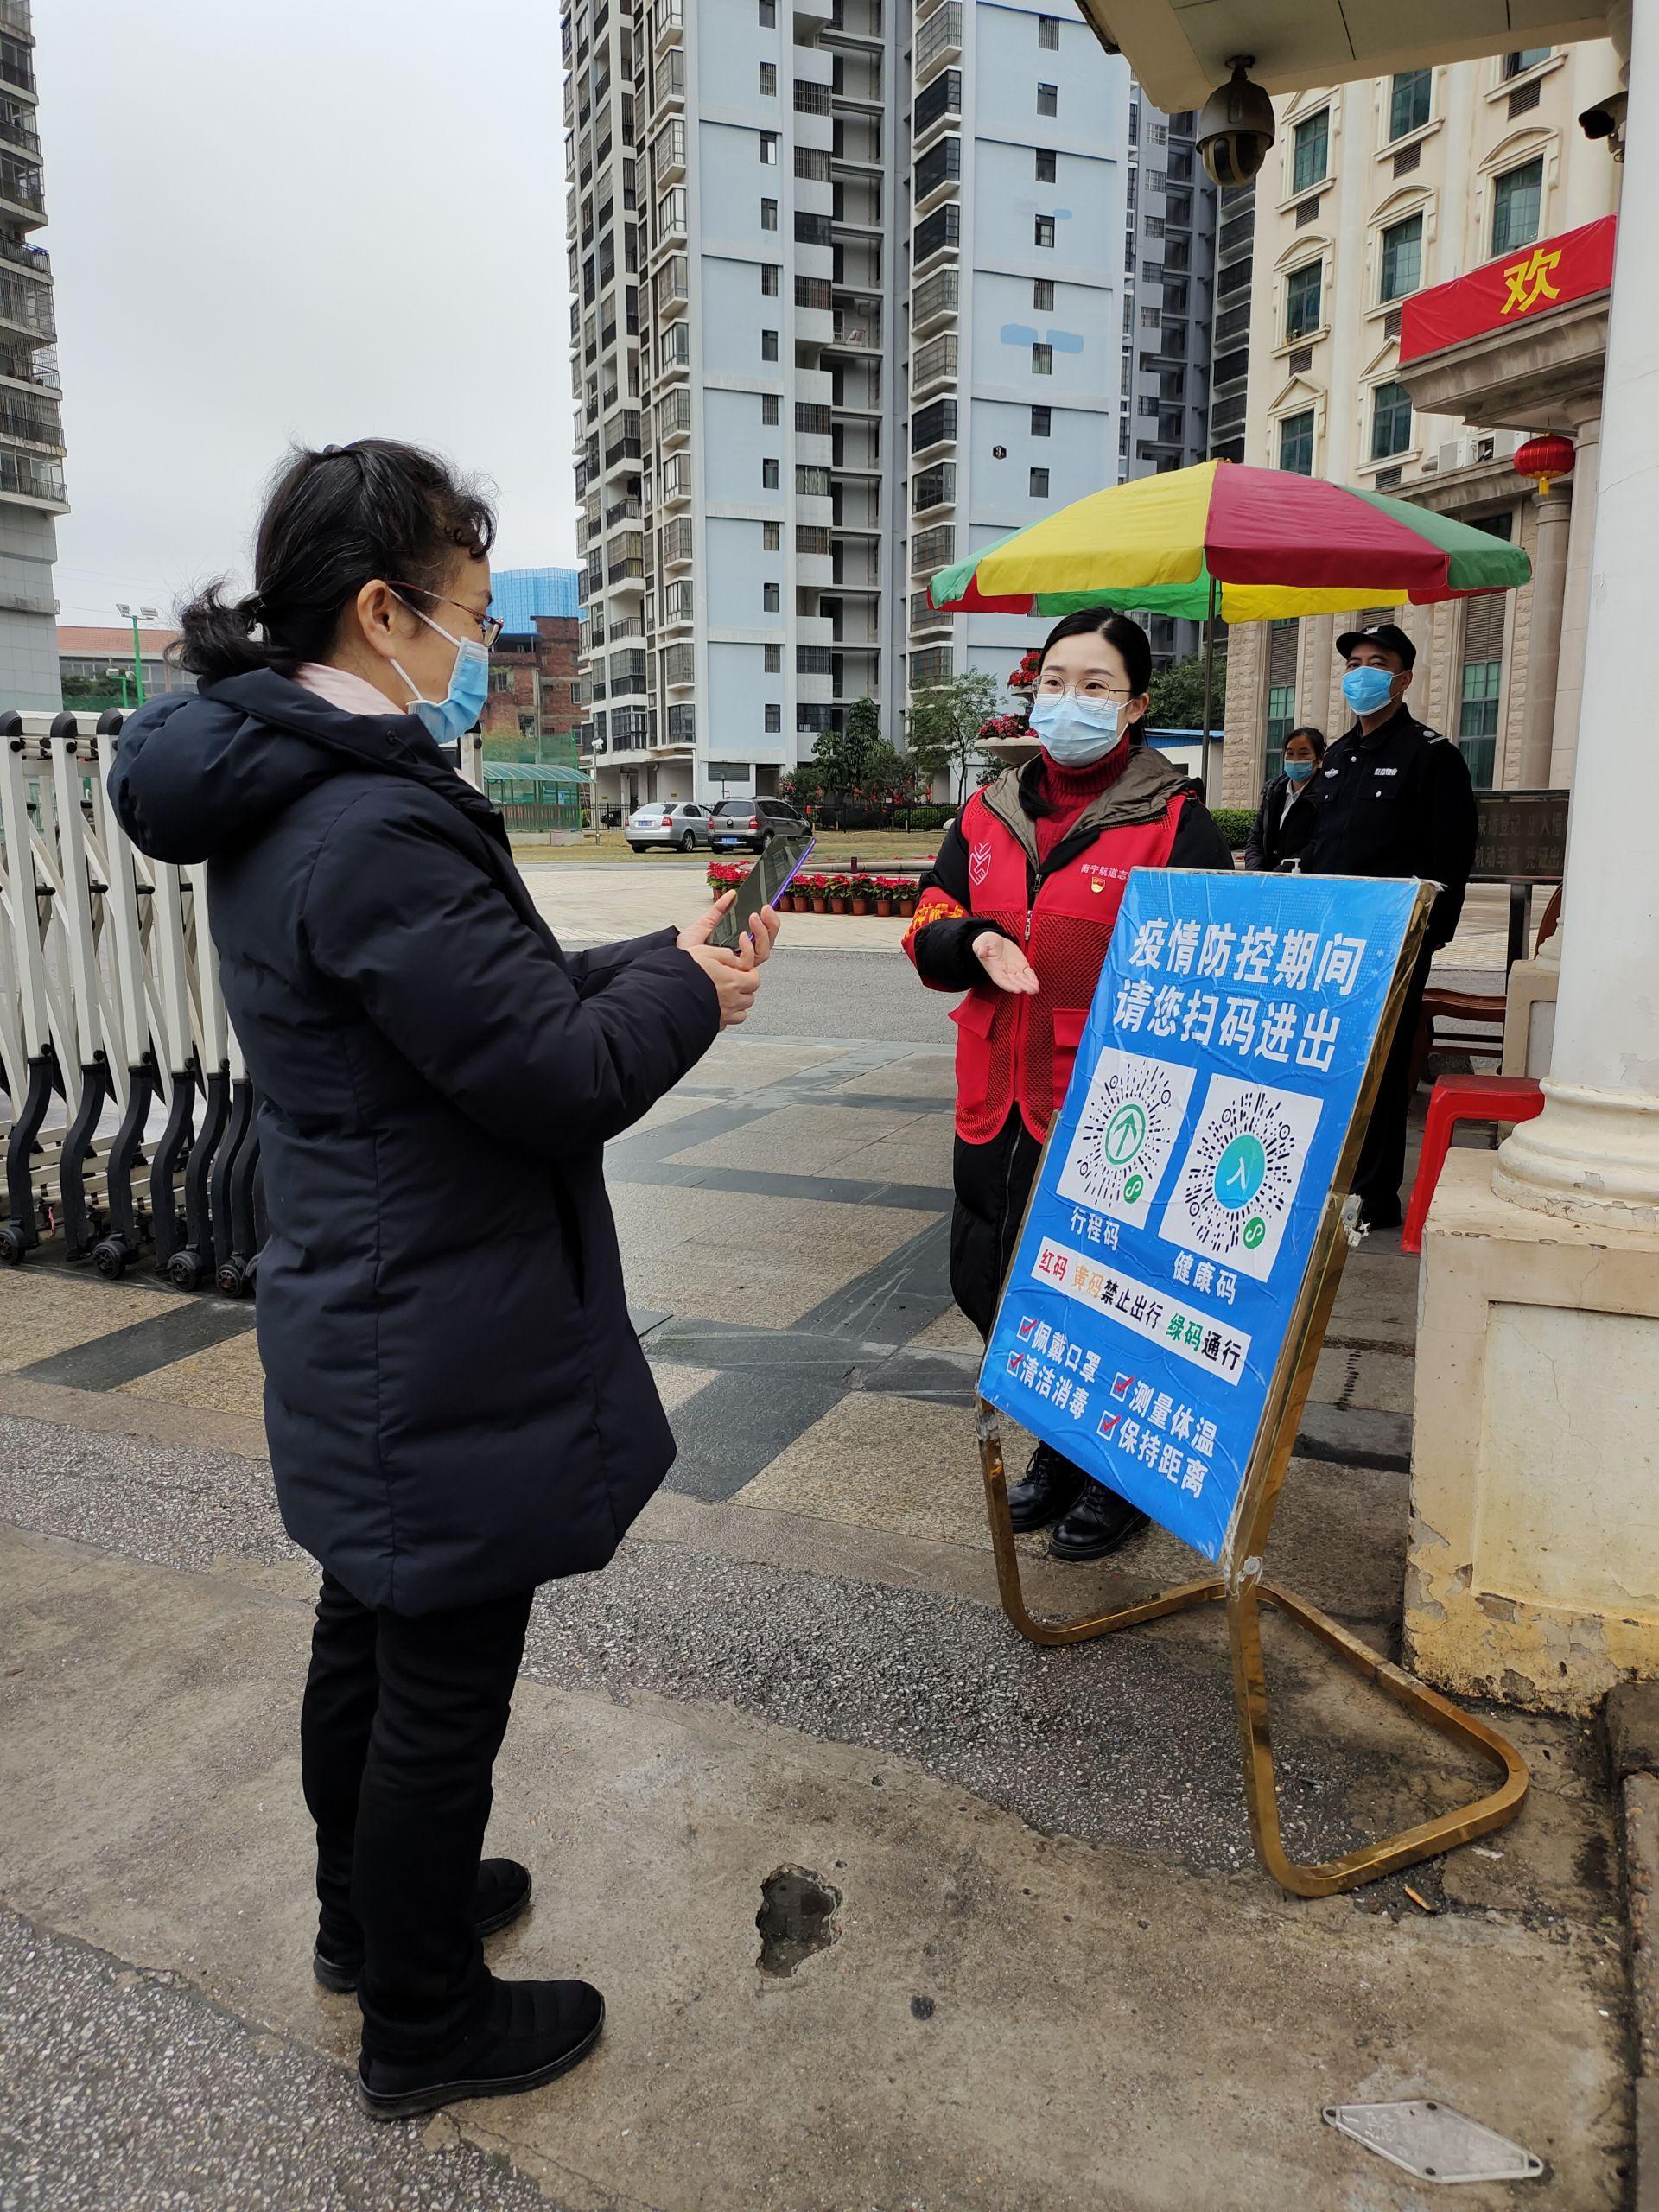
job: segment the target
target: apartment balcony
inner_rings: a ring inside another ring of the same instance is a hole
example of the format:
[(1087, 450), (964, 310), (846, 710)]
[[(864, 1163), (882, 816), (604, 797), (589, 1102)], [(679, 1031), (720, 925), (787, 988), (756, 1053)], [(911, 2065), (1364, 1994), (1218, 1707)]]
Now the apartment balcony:
[(679, 518), (663, 525), (658, 532), (658, 553), (661, 564), (664, 571), (689, 565), (694, 556), (695, 533), (690, 518)]
[(958, 372), (958, 339), (953, 332), (931, 339), (918, 347), (912, 359), (910, 391), (912, 402), (943, 385), (955, 385)]
[(918, 276), (944, 254), (957, 254), (960, 247), (961, 213), (957, 202), (950, 201), (923, 218), (914, 226), (912, 235), (912, 272)]
[(683, 691), (693, 686), (696, 680), (696, 662), (695, 647), (681, 643), (665, 649), (660, 657), (664, 686), (670, 690)]
[(912, 634), (950, 630), (953, 617), (933, 608), (927, 590), (915, 590), (910, 594), (908, 627)]
[(912, 516), (918, 517), (953, 508), (956, 503), (956, 464), (948, 461), (914, 472), (911, 480), (911, 510)]
[(39, 168), (11, 155), (0, 155), (0, 213), (27, 229), (41, 226), (46, 220), (41, 176)]
[(67, 504), (63, 472), (60, 461), (41, 458), (33, 454), (0, 447), (0, 498), (57, 512), (67, 511)]
[(963, 10), (960, 0), (944, 0), (944, 4), (935, 6), (916, 26), (913, 44), (913, 77), (918, 87), (925, 84), (940, 67), (962, 56)]
[(694, 594), (691, 581), (684, 580), (669, 584), (664, 591), (661, 627), (664, 631), (690, 628), (694, 620)]
[(957, 317), (960, 276), (955, 267), (938, 269), (913, 288), (911, 297), (911, 330), (913, 337), (920, 338)]
[(604, 526), (607, 533), (628, 522), (637, 523), (641, 518), (641, 502), (637, 497), (626, 497), (607, 505), (604, 512)]
[(652, 139), (651, 149), (652, 177), (654, 188), (659, 192), (669, 183), (684, 180), (687, 161), (687, 130), (683, 119), (675, 118), (664, 126)]
[(948, 68), (934, 78), (913, 99), (912, 111), (912, 158), (918, 158), (925, 147), (946, 123), (961, 116), (962, 84), (960, 69)]
[(692, 403), (689, 385), (678, 385), (658, 403), (656, 413), (656, 442), (659, 449), (671, 450), (683, 443), (690, 435), (692, 424)]
[(666, 48), (681, 45), (683, 35), (683, 0), (657, 0), (651, 15), (653, 48), (659, 52)]
[(880, 358), (882, 348), (882, 328), (879, 308), (851, 305), (836, 308), (834, 315), (832, 343), (835, 349)]
[(910, 554), (912, 575), (918, 579), (929, 579), (939, 569), (950, 564), (955, 559), (956, 531), (954, 524), (938, 524), (915, 533), (911, 541)]
[(692, 496), (692, 475), (689, 455), (675, 454), (662, 462), (659, 470), (658, 506), (664, 511), (688, 505)]
[(658, 749), (689, 748), (695, 746), (696, 733), (696, 714), (695, 706), (690, 704), (675, 704), (668, 707)]
[(947, 199), (959, 195), (962, 156), (961, 135), (953, 133), (938, 137), (914, 165), (912, 177), (914, 213), (921, 216)]

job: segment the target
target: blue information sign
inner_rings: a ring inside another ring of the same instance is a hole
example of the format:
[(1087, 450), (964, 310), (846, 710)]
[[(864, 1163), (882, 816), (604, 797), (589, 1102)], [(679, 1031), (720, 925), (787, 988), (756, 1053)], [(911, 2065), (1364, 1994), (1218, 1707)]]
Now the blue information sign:
[(1138, 869), (1131, 874), (1098, 989), (993, 1328), (979, 1384), (983, 1397), (1212, 1560), (1221, 1556), (1419, 892), (1414, 882)]

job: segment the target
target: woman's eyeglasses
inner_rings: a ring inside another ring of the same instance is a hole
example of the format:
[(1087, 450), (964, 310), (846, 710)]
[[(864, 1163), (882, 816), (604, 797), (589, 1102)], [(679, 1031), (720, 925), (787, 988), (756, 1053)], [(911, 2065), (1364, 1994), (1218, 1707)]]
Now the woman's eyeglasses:
[(458, 601), (427, 589), (388, 578), (387, 582), (398, 592), (412, 592), (440, 604), (454, 607), (479, 627), (481, 641), (486, 650), (492, 648), (503, 631), (504, 624), (500, 619), (480, 615), (473, 609)]
[(1096, 679), (1089, 679), (1076, 687), (1069, 685), (1057, 677), (1042, 678), (1038, 687), (1037, 696), (1049, 698), (1073, 696), (1085, 700), (1122, 702), (1135, 696), (1128, 688), (1114, 688)]

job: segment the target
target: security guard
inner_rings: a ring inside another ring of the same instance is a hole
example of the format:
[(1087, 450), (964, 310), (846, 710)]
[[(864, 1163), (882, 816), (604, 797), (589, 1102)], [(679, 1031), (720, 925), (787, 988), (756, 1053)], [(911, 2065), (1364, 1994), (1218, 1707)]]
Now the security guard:
[(1452, 938), (1460, 912), (1476, 843), (1477, 814), (1469, 770), (1459, 748), (1413, 717), (1403, 702), (1413, 678), (1416, 647), (1405, 631), (1384, 622), (1343, 634), (1335, 647), (1345, 667), (1342, 689), (1357, 721), (1330, 749), (1317, 778), (1323, 803), (1301, 863), (1304, 873), (1428, 879), (1441, 886), (1432, 912), (1427, 938), (1407, 995), (1354, 1178), (1363, 1224), (1378, 1230), (1399, 1226), (1412, 1051), (1431, 955)]

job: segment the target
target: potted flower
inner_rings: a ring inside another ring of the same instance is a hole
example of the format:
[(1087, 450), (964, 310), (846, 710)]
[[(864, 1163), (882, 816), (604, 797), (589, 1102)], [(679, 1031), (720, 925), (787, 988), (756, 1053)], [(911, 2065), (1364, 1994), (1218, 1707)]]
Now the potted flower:
[(893, 911), (893, 884), (891, 879), (878, 876), (873, 884), (874, 912), (880, 918), (890, 918)]
[(870, 912), (874, 886), (868, 877), (861, 874), (851, 879), (849, 884), (849, 906), (851, 913), (855, 916), (868, 916)]
[(821, 875), (815, 875), (804, 880), (809, 897), (810, 910), (814, 914), (823, 914), (828, 911), (828, 879)]
[(830, 911), (832, 914), (845, 915), (848, 910), (849, 899), (849, 880), (842, 875), (829, 880), (829, 900)]

